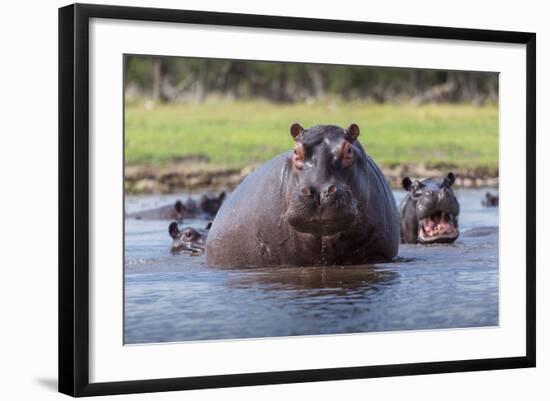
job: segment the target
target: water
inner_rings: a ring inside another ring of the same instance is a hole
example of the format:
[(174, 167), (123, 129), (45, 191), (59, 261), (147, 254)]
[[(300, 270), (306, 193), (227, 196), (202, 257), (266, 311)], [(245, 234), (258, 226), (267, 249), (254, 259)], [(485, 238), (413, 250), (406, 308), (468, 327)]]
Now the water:
[[(452, 245), (401, 245), (397, 262), (365, 266), (291, 268), (222, 269), (206, 266), (204, 256), (170, 255), (169, 221), (148, 221), (126, 220), (125, 257), (125, 344), (183, 341), (368, 332), (377, 331), (436, 329), (498, 326), (498, 208), (485, 208), (480, 205), (486, 189), (468, 190), (455, 190), (461, 206), (459, 221), (461, 237)], [(130, 212), (171, 203), (186, 196), (181, 195), (126, 197), (126, 211)], [(189, 220), (184, 225), (204, 226), (205, 221)], [(395, 191), (395, 197), (398, 202), (404, 197), (403, 191)]]

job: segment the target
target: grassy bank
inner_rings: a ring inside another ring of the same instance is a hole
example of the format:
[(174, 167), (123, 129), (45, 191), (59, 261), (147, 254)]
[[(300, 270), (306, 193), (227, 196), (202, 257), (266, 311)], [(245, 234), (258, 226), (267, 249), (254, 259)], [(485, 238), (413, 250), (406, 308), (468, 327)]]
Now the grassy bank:
[(369, 154), (381, 165), (391, 166), (401, 164), (436, 166), (441, 165), (462, 168), (498, 168), (498, 109), (496, 105), (477, 106), (448, 104), (426, 105), (367, 104), (360, 102), (345, 103), (339, 102), (321, 102), (309, 104), (276, 105), (265, 102), (237, 102), (209, 101), (203, 104), (185, 104), (153, 105), (145, 103), (127, 104), (125, 118), (125, 155), (127, 165), (149, 165), (164, 166), (176, 160), (199, 158), (212, 165), (239, 168), (260, 163), (292, 147), (292, 140), (288, 132), (289, 125), (296, 121), (305, 127), (317, 124), (334, 124), (345, 126), (355, 121), (361, 128), (360, 140)]

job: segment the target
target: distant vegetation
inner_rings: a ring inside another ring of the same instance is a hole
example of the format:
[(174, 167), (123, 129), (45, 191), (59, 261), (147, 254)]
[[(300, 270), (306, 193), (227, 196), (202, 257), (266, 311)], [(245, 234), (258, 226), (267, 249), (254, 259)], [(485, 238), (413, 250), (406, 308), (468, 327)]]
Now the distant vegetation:
[(292, 140), (288, 131), (290, 123), (297, 121), (305, 127), (315, 124), (329, 123), (345, 126), (354, 121), (361, 127), (360, 141), (377, 162), (383, 165), (405, 164), (454, 166), (475, 168), (480, 167), (498, 168), (498, 109), (494, 103), (481, 106), (469, 104), (430, 104), (426, 105), (385, 103), (377, 104), (372, 102), (331, 100), (308, 103), (300, 102), (280, 104), (267, 101), (249, 100), (231, 101), (207, 98), (204, 103), (173, 103), (165, 104), (148, 101), (128, 101), (126, 109), (125, 155), (128, 165), (144, 164), (162, 165), (175, 160), (188, 159), (190, 163), (198, 159), (220, 166), (241, 167), (266, 161), (276, 154), (292, 148)]
[(214, 96), (230, 99), (258, 99), (279, 103), (306, 102), (331, 97), (336, 97), (345, 101), (368, 100), (379, 103), (406, 101), (417, 103), (449, 102), (458, 103), (466, 102), (478, 104), (498, 101), (498, 74), (494, 73), (355, 66), (267, 62), (169, 57), (128, 56), (124, 59), (127, 98), (149, 98), (159, 102), (187, 102), (202, 103), (208, 97)]
[(360, 140), (366, 150), (382, 168), (386, 177), (394, 187), (398, 187), (404, 173), (420, 176), (445, 173), (451, 169), (457, 173), (457, 185), (470, 186), (498, 184), (498, 74), (493, 73), (269, 62), (142, 56), (127, 56), (124, 61), (125, 75), (125, 189), (129, 193), (164, 192), (234, 188), (254, 167), (291, 148), (294, 144), (288, 130), (291, 123), (298, 122), (305, 127), (317, 124), (334, 124), (344, 127), (355, 121), (361, 128)]

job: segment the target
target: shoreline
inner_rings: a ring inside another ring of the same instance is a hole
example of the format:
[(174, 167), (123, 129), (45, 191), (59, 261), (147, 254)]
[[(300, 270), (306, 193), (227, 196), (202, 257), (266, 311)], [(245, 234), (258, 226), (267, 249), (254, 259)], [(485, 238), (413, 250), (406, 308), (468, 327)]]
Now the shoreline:
[[(187, 191), (208, 191), (233, 190), (249, 174), (261, 164), (240, 168), (236, 167), (230, 168), (197, 161), (172, 162), (166, 166), (134, 165), (125, 166), (125, 174), (124, 183), (125, 193), (134, 195), (147, 194), (166, 194)], [(415, 164), (379, 165), (392, 189), (401, 188), (401, 179), (407, 175), (414, 179), (421, 179), (431, 177), (441, 177), (451, 171), (456, 175), (455, 187), (463, 188), (498, 187), (499, 182), (498, 169), (485, 167), (463, 168), (458, 168), (450, 166), (435, 166)]]

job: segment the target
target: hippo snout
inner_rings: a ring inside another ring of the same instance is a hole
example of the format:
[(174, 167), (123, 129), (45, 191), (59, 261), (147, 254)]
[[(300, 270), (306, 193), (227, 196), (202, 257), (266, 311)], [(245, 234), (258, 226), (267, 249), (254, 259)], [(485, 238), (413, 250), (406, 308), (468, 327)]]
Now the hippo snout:
[(320, 188), (321, 189), (311, 186), (307, 186), (303, 187), (300, 191), (300, 197), (303, 201), (315, 203), (319, 205), (324, 205), (329, 203), (337, 198), (342, 195), (342, 190), (338, 186), (334, 184), (330, 184)]
[(338, 196), (340, 192), (336, 185), (332, 184), (327, 186), (321, 191), (321, 203), (325, 204), (326, 203), (330, 202), (330, 201)]
[(299, 232), (332, 234), (343, 231), (356, 223), (359, 214), (357, 203), (351, 191), (337, 184), (329, 184), (321, 187), (307, 186), (295, 191), (289, 202), (285, 215), (287, 221), (293, 228)]

